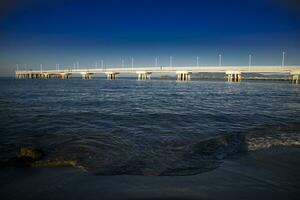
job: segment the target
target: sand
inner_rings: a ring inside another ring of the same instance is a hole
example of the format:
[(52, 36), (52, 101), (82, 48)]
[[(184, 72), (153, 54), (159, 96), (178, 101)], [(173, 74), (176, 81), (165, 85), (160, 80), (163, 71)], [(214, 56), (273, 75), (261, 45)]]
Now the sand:
[(192, 176), (131, 176), (127, 175), (111, 176), (95, 176), (86, 172), (71, 168), (42, 168), (38, 169), (34, 168), (6, 168), (0, 170), (0, 197), (5, 200), (14, 199), (83, 199), (194, 199), (253, 199), (257, 200), (262, 199), (300, 199), (300, 147), (274, 147), (269, 149), (237, 154), (226, 159), (220, 167), (212, 171)]

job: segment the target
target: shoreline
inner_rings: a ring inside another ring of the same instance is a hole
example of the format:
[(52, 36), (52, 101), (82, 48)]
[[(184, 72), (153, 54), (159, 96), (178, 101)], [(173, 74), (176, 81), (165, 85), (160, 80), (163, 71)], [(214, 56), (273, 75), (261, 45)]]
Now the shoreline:
[(214, 170), (196, 175), (188, 176), (145, 176), (127, 175), (105, 176), (97, 176), (71, 168), (11, 168), (1, 169), (0, 174), (0, 193), (2, 198), (7, 199), (85, 199), (165, 199), (297, 199), (300, 194), (299, 188), (300, 184), (300, 173), (298, 169), (300, 165), (300, 146), (292, 146), (290, 147), (272, 147), (268, 149), (236, 154), (225, 159), (223, 164), (218, 168)]

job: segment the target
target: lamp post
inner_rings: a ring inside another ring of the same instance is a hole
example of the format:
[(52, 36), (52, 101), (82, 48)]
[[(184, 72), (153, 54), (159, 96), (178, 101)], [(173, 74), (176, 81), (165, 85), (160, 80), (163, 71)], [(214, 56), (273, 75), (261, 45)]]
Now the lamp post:
[(131, 61), (131, 67), (133, 71), (134, 63), (134, 58), (132, 56)]
[(282, 55), (282, 69), (285, 65), (285, 52), (283, 50)]
[(252, 64), (252, 55), (250, 53), (249, 58), (248, 72), (249, 70), (250, 72), (250, 68)]

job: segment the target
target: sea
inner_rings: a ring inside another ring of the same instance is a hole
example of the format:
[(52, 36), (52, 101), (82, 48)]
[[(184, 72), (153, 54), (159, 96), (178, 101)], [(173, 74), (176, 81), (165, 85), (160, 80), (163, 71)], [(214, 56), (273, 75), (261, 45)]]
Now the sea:
[(18, 150), (22, 147), (34, 147), (42, 149), (45, 154), (44, 160), (51, 161), (74, 161), (77, 167), (93, 175), (135, 175), (180, 176), (198, 174), (213, 170), (221, 166), (226, 158), (244, 152), (266, 150), (275, 146), (300, 146), (300, 85), (294, 85), (287, 81), (244, 81), (236, 83), (217, 80), (194, 80), (187, 82), (181, 82), (171, 79), (155, 79), (144, 81), (139, 81), (134, 78), (120, 78), (116, 80), (109, 80), (99, 77), (91, 80), (83, 80), (79, 78), (72, 78), (67, 80), (51, 79), (26, 79), (0, 78), (0, 164), (4, 164), (15, 158)]

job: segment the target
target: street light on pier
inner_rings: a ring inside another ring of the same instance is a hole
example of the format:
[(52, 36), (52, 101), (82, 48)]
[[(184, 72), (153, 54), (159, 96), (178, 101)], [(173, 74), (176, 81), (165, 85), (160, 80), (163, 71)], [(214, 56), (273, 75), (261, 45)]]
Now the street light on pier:
[(103, 70), (104, 66), (104, 63), (102, 58), (101, 63), (101, 67)]
[(282, 55), (282, 69), (285, 65), (285, 52), (283, 50)]
[(199, 57), (197, 55), (196, 60), (197, 60), (196, 63), (197, 67), (199, 67)]
[(252, 64), (252, 55), (250, 53), (249, 58), (248, 72), (249, 70), (250, 72), (250, 68)]
[(134, 58), (132, 56), (131, 61), (131, 67), (133, 71), (134, 62)]
[(223, 55), (219, 54), (219, 66), (223, 65), (222, 64), (222, 56)]

